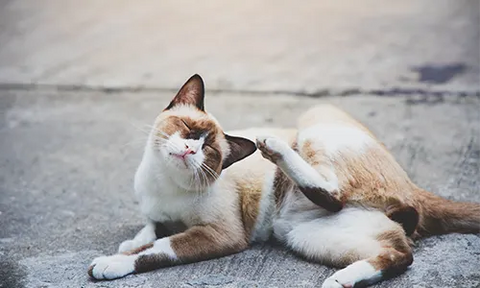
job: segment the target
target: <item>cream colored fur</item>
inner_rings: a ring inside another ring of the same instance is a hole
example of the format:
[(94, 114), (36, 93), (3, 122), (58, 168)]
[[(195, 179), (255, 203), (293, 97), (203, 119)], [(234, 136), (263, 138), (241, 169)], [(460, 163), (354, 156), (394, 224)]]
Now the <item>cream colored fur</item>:
[[(272, 235), (290, 249), (311, 260), (343, 268), (324, 281), (322, 287), (352, 287), (357, 283), (369, 284), (382, 280), (383, 273), (406, 269), (412, 262), (410, 243), (401, 225), (388, 217), (383, 207), (392, 204), (384, 199), (395, 199), (398, 187), (407, 189), (395, 200), (401, 203), (411, 195), (410, 187), (415, 187), (379, 141), (363, 126), (335, 107), (325, 105), (308, 110), (299, 120), (298, 129), (249, 129), (229, 133), (257, 142), (259, 151), (215, 175), (214, 181), (208, 182), (195, 172), (207, 159), (202, 150), (206, 138), (184, 139), (177, 131), (166, 136), (166, 145), (156, 147), (157, 128), (152, 129), (141, 163), (135, 175), (135, 190), (146, 225), (133, 239), (124, 241), (119, 248), (120, 254), (95, 258), (89, 270), (90, 276), (97, 279), (112, 279), (161, 267), (202, 260), (238, 252), (247, 248), (249, 243), (266, 241)], [(194, 76), (186, 83), (167, 110), (160, 115), (154, 127), (160, 127), (168, 115), (213, 121), (214, 125), (219, 125), (212, 116), (203, 112), (203, 82)], [(321, 207), (322, 203), (314, 203), (306, 195), (314, 198), (320, 195), (342, 204), (341, 210), (333, 212)], [(173, 235), (156, 240), (155, 223), (162, 223), (173, 231)], [(197, 150), (183, 161), (170, 155), (181, 153), (187, 146)], [(376, 173), (380, 173), (384, 171), (400, 171), (381, 177), (391, 177), (385, 183), (377, 182)], [(231, 151), (224, 140), (219, 146), (225, 158)], [(370, 185), (381, 185), (377, 192), (367, 191)], [(365, 179), (373, 183), (357, 183), (357, 179)], [(359, 175), (350, 175), (348, 171), (354, 171)]]

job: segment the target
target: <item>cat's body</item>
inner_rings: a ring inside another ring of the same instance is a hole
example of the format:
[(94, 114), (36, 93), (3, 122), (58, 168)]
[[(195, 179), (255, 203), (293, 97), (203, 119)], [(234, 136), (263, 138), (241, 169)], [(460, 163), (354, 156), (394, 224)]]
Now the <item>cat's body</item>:
[[(224, 135), (215, 119), (203, 111), (203, 85), (198, 76), (194, 76), (182, 89), (166, 110), (157, 119), (135, 178), (135, 189), (142, 213), (148, 219), (147, 224), (133, 239), (123, 242), (118, 249), (121, 254), (96, 258), (89, 269), (89, 274), (96, 279), (112, 279), (171, 265), (214, 258), (244, 250), (252, 243), (265, 241), (273, 236), (295, 252), (314, 261), (344, 268), (324, 281), (323, 287), (351, 287), (357, 283), (369, 284), (380, 280), (389, 272), (397, 273), (406, 269), (413, 261), (410, 237), (452, 232), (478, 232), (480, 228), (480, 204), (453, 203), (422, 190), (413, 184), (406, 174), (384, 147), (367, 129), (343, 112), (331, 106), (319, 106), (305, 113), (300, 119), (296, 129), (252, 129), (230, 133), (241, 138)], [(255, 152), (251, 142), (244, 139), (256, 140), (260, 151)]]

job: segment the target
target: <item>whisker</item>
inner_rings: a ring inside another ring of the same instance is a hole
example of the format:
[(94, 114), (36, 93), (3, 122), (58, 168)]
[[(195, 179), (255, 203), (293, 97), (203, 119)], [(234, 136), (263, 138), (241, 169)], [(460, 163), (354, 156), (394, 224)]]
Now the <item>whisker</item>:
[(210, 167), (204, 163), (203, 162), (201, 166), (203, 170), (203, 168), (208, 172), (209, 172), (212, 177), (216, 180), (220, 177), (219, 176), (216, 171), (215, 171)]
[(151, 134), (150, 133), (150, 131), (147, 131), (137, 126), (133, 122), (129, 122), (130, 125), (135, 128), (139, 131), (145, 133), (147, 135)]

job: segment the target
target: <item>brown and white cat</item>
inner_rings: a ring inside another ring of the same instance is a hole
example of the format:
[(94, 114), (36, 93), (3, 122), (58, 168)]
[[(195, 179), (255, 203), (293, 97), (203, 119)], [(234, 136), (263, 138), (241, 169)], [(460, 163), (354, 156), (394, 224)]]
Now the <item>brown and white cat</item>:
[[(363, 126), (343, 112), (331, 106), (317, 106), (301, 116), (296, 130), (280, 129), (252, 129), (225, 134), (216, 119), (204, 110), (204, 86), (201, 77), (195, 74), (184, 85), (169, 105), (157, 118), (146, 145), (143, 158), (135, 176), (135, 191), (143, 214), (147, 220), (145, 227), (131, 240), (124, 241), (119, 248), (119, 254), (95, 258), (88, 270), (88, 274), (95, 279), (112, 279), (173, 265), (210, 259), (242, 251), (252, 243), (269, 239), (272, 235), (292, 250), (311, 260), (343, 268), (325, 280), (322, 287), (351, 287), (358, 283), (370, 284), (383, 279), (386, 275), (403, 271), (413, 262), (410, 238), (451, 232), (480, 233), (480, 204), (453, 202), (436, 196), (417, 187), (382, 144)], [(255, 138), (260, 152), (255, 153)]]

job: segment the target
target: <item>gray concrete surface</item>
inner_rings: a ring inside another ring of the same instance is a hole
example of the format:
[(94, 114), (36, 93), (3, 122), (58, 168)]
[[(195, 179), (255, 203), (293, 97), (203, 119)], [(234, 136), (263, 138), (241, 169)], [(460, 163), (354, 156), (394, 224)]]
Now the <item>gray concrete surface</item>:
[[(115, 93), (39, 91), (1, 91), (0, 146), (1, 191), (0, 210), (0, 247), (2, 262), (0, 277), (4, 287), (317, 287), (333, 270), (320, 265), (305, 262), (273, 245), (258, 246), (246, 252), (216, 260), (159, 270), (155, 272), (132, 276), (116, 281), (95, 283), (88, 280), (86, 269), (93, 257), (106, 253), (113, 253), (120, 242), (134, 235), (142, 224), (132, 192), (132, 177), (140, 159), (146, 127), (169, 101), (172, 93)], [(450, 199), (480, 201), (479, 184), (480, 150), (480, 99), (476, 97), (452, 97), (441, 100), (412, 96), (402, 96), (380, 99), (375, 96), (308, 98), (280, 95), (212, 95), (207, 96), (206, 108), (217, 116), (226, 129), (263, 125), (291, 126), (297, 115), (312, 105), (327, 102), (339, 105), (369, 125), (393, 152), (412, 177), (420, 185)], [(480, 235), (448, 235), (420, 241), (415, 249), (415, 262), (406, 274), (377, 287), (479, 287)]]
[[(299, 113), (316, 103), (329, 102), (339, 105), (367, 124), (386, 144), (415, 181), (423, 187), (450, 199), (480, 201), (480, 4), (478, 0), (416, 0), (395, 1), (373, 0), (358, 1), (334, 0), (293, 2), (263, 1), (123, 1), (7, 0), (0, 3), (0, 287), (281, 287), (317, 287), (333, 270), (323, 266), (303, 261), (271, 243), (229, 257), (132, 276), (112, 282), (91, 282), (85, 270), (93, 257), (114, 252), (121, 241), (133, 236), (142, 224), (132, 192), (133, 173), (139, 162), (148, 128), (156, 114), (166, 105), (176, 89), (193, 73), (199, 73), (205, 78), (208, 91), (206, 108), (217, 116), (227, 130), (253, 126), (290, 126)], [(406, 273), (376, 287), (480, 287), (480, 235), (453, 235), (428, 238), (417, 243), (414, 264)]]
[(120, 87), (149, 87), (176, 88), (193, 73), (199, 73), (209, 80), (209, 89), (261, 91), (282, 91), (317, 94), (385, 89), (396, 87), (423, 91), (432, 86), (440, 90), (471, 93), (477, 89), (480, 57), (480, 16), (478, 0), (406, 0), (400, 1), (366, 0), (361, 1), (331, 0), (294, 2), (262, 1), (136, 1), (96, 0), (80, 1), (50, 0), (38, 1), (16, 0), (2, 2), (0, 9), (0, 82), (27, 84), (31, 83)]

